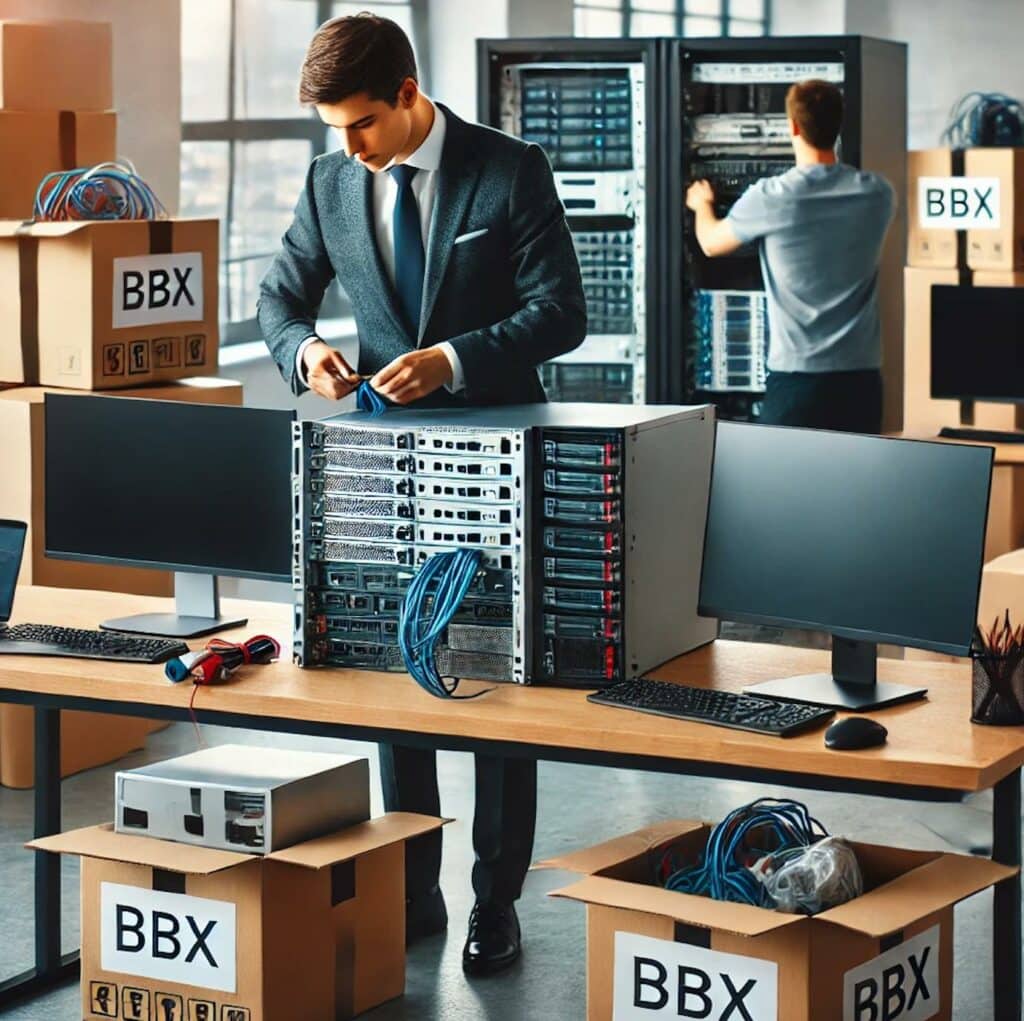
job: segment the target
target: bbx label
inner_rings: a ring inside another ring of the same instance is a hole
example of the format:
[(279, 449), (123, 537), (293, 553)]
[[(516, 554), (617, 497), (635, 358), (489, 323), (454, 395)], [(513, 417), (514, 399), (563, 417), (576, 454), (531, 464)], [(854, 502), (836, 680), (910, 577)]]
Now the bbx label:
[(649, 1021), (685, 1018), (698, 1018), (710, 1021), (778, 1021), (778, 965), (772, 962), (624, 932), (615, 932), (613, 1021)]
[(118, 258), (113, 259), (113, 328), (134, 327), (161, 323), (202, 321), (204, 316), (203, 273), (203, 256), (201, 251)]
[(236, 906), (232, 903), (105, 882), (101, 884), (101, 967), (105, 971), (229, 992), (236, 992)]
[(843, 1021), (923, 1021), (936, 1015), (940, 1009), (939, 965), (940, 927), (936, 926), (896, 946), (844, 975), (843, 1005)]
[(998, 229), (1000, 225), (1000, 179), (975, 177), (920, 177), (918, 181), (918, 209), (919, 227), (927, 229)]

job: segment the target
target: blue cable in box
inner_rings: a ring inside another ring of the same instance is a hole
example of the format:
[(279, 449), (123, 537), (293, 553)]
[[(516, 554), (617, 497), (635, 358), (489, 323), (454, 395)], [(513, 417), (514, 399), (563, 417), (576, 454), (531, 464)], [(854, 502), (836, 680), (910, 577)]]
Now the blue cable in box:
[(297, 751), (252, 746), (223, 745), (115, 774), (115, 830), (120, 833), (140, 835), (251, 854), (267, 854), (369, 819), (369, 768), (367, 759), (321, 752)]

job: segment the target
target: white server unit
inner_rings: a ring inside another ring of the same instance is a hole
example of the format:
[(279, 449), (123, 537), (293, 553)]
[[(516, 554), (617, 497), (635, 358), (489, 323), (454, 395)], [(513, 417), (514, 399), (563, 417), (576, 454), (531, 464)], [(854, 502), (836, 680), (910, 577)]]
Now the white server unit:
[(294, 751), (252, 746), (222, 745), (134, 769), (118, 771), (115, 780), (115, 831), (246, 853), (266, 854), (369, 819), (369, 769), (367, 759), (319, 752)]
[(505, 408), (390, 412), (377, 420), (360, 412), (296, 425), (294, 565), (296, 663), (404, 671), (397, 635), (402, 601), (417, 568), (436, 552), (464, 547), (481, 550), (482, 568), (437, 651), (442, 674), (492, 680), (599, 687), (642, 672), (716, 637), (717, 622), (696, 616), (696, 608), (714, 433), (714, 414), (710, 407), (538, 404)]

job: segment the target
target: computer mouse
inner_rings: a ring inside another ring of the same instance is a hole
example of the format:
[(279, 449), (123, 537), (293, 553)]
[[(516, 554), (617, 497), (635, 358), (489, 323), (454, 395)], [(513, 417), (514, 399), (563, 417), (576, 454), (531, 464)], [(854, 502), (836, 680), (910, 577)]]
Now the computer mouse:
[(836, 750), (853, 750), (869, 748), (880, 745), (886, 742), (888, 730), (875, 720), (864, 716), (851, 716), (831, 724), (825, 732), (825, 747)]

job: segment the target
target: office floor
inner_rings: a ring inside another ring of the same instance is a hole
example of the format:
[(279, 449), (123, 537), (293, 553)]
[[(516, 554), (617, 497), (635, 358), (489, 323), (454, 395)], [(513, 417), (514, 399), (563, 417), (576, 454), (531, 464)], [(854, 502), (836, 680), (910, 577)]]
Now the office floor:
[[(519, 907), (524, 932), (524, 957), (513, 969), (496, 978), (468, 981), (459, 966), (466, 919), (473, 902), (468, 878), (473, 858), (470, 840), (473, 804), (472, 759), (466, 754), (440, 753), (439, 767), (444, 813), (457, 819), (446, 828), (443, 882), (450, 915), (449, 933), (424, 941), (410, 950), (406, 996), (365, 1015), (377, 1021), (442, 1018), (446, 1021), (536, 1021), (584, 1019), (585, 1013), (585, 943), (583, 906), (544, 896), (571, 879), (566, 873), (532, 872)], [(783, 790), (729, 782), (673, 777), (542, 762), (540, 769), (540, 797), (535, 857), (543, 858), (667, 818), (719, 818), (736, 806), (761, 795), (784, 796)], [(938, 806), (796, 791), (830, 830), (868, 841), (922, 848), (961, 849), (985, 838), (990, 829), (991, 803), (983, 795), (964, 805)], [(0, 789), (0, 978), (29, 967), (32, 953), (32, 855), (21, 847), (32, 831), (32, 792)], [(991, 894), (987, 891), (957, 909), (955, 1016), (959, 1021), (984, 1021), (991, 1016)], [(110, 820), (114, 766), (81, 773), (64, 783), (64, 823), (66, 828)], [(376, 769), (373, 745), (280, 736), (204, 727), (206, 743), (274, 744), (282, 747), (327, 748), (367, 755)], [(78, 988), (76, 983), (0, 1014), (15, 1021), (63, 1021), (78, 1016)], [(137, 765), (196, 749), (196, 736), (190, 725), (178, 724), (150, 737), (145, 751), (123, 759), (119, 766)], [(78, 940), (78, 862), (64, 861), (64, 949), (76, 947)], [(376, 774), (374, 812), (381, 811)]]

